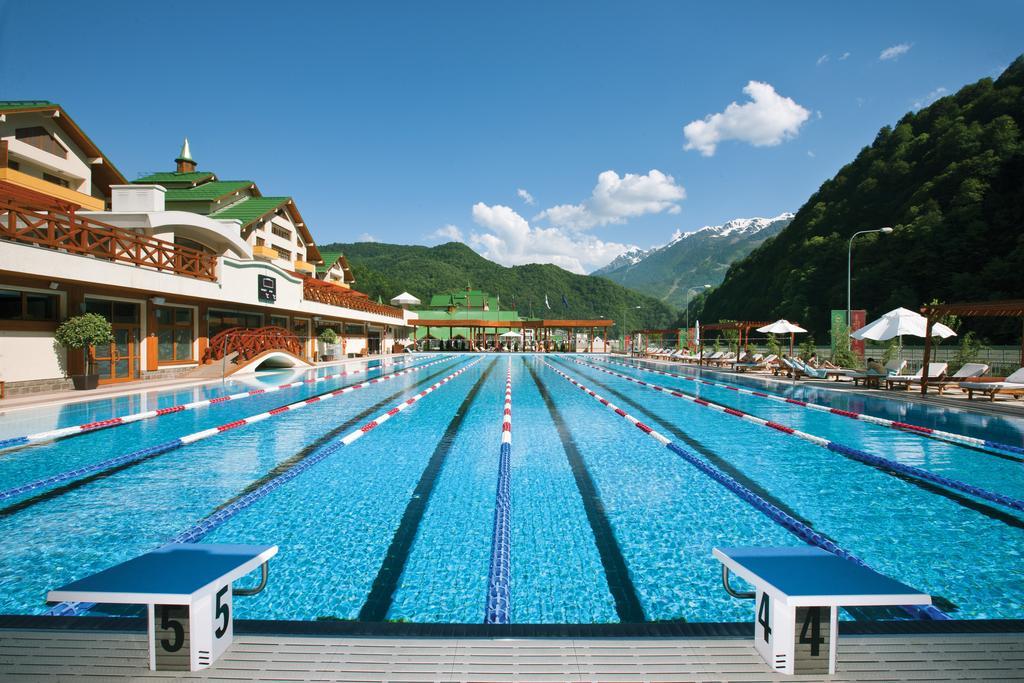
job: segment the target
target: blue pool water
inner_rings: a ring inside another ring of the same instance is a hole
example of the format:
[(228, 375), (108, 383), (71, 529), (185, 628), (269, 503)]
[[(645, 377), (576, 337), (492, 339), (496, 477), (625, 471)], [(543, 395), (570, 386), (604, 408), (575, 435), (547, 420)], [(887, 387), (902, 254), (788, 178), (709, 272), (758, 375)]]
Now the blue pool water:
[[(609, 375), (597, 367), (652, 382), (993, 492), (1024, 500), (1024, 461), (938, 440), (605, 362), (599, 358), (550, 355), (463, 355), (410, 358), (407, 363), (0, 453), (0, 492), (408, 367), (422, 369), (131, 463), (0, 500), (0, 613), (43, 614), (45, 591), (157, 547), (198, 522), (321, 453), (331, 454), (217, 525), (199, 541), (279, 544), (266, 591), (235, 602), (239, 617), (308, 620), (320, 618), (482, 623), (487, 597), (506, 372), (512, 375), (510, 614), (515, 623), (595, 623), (648, 620), (747, 621), (751, 605), (725, 595), (713, 546), (802, 544), (801, 540), (700, 470), (559, 376), (569, 375), (883, 573), (936, 596), (938, 605), (953, 618), (1024, 618), (1024, 512), (857, 461), (819, 446)], [(0, 439), (337, 372), (321, 367), (309, 375), (275, 373), (183, 390), (167, 390), (0, 415)], [(768, 388), (833, 406), (1022, 446), (1024, 421), (805, 387)], [(469, 368), (348, 446), (338, 446), (342, 437), (461, 368)], [(752, 384), (758, 380), (717, 374), (716, 381)]]

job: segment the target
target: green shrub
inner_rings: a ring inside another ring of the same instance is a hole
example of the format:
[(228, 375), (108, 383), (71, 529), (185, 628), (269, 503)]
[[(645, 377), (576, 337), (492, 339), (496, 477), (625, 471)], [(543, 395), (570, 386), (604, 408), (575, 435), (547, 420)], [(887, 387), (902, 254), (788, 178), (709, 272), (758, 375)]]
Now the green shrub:
[(812, 335), (808, 335), (804, 341), (800, 345), (798, 354), (801, 359), (805, 361), (809, 360), (811, 356), (816, 353), (816, 346), (814, 338)]
[(950, 371), (955, 372), (968, 363), (977, 361), (978, 358), (985, 345), (982, 340), (978, 338), (975, 332), (969, 331), (962, 336), (960, 340), (960, 344), (956, 353), (950, 362), (951, 367)]
[(848, 326), (843, 325), (836, 328), (836, 333), (839, 335), (834, 344), (834, 351), (831, 360), (832, 363), (844, 368), (851, 368), (858, 367), (859, 361), (857, 355), (852, 352)]
[(319, 341), (326, 345), (332, 345), (337, 343), (338, 339), (337, 333), (331, 328), (324, 328), (319, 331), (318, 336)]
[[(68, 349), (86, 349), (90, 346), (94, 346), (111, 343), (113, 339), (112, 325), (102, 316), (95, 313), (86, 313), (67, 319), (57, 327), (54, 337), (58, 343)], [(91, 374), (91, 357), (86, 353), (85, 358), (85, 374)]]
[(767, 337), (767, 346), (768, 354), (771, 355), (781, 356), (782, 350), (777, 338), (775, 334), (769, 333)]

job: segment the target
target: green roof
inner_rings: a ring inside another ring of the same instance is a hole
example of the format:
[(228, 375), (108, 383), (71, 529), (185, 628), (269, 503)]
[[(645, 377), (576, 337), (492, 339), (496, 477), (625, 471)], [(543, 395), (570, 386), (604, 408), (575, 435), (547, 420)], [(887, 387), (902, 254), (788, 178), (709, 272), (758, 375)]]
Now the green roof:
[(251, 181), (243, 180), (237, 181), (217, 181), (207, 182), (191, 188), (173, 189), (168, 189), (165, 196), (165, 201), (171, 202), (178, 201), (212, 201), (233, 193), (250, 188), (255, 184)]
[(243, 226), (248, 224), (272, 211), (276, 210), (290, 200), (290, 197), (285, 196), (281, 197), (250, 197), (210, 214), (210, 217), (219, 220), (240, 220)]
[(9, 101), (4, 100), (0, 102), (0, 110), (23, 109), (40, 107), (59, 106), (54, 103), (49, 101), (41, 100)]
[(339, 251), (320, 251), (323, 263), (317, 266), (317, 273), (324, 273), (331, 268), (343, 252)]
[(188, 184), (192, 184), (214, 179), (215, 175), (211, 172), (200, 172), (199, 171), (182, 173), (176, 172), (158, 172), (145, 175), (134, 180), (133, 183), (146, 184), (181, 183)]

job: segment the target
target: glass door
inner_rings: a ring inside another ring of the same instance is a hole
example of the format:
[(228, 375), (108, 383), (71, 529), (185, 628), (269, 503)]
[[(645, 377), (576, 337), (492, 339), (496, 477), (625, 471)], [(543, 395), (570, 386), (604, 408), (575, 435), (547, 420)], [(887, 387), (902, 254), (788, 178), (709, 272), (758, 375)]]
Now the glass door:
[(115, 382), (132, 380), (138, 378), (139, 365), (139, 327), (129, 323), (115, 323), (112, 325), (113, 343), (93, 348), (94, 370), (99, 375), (101, 383)]

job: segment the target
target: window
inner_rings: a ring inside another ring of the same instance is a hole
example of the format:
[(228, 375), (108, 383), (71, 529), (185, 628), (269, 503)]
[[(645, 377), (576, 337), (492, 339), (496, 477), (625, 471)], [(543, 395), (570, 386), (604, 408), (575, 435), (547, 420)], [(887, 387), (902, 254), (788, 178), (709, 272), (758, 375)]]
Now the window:
[(85, 312), (99, 314), (112, 323), (139, 324), (139, 305), (135, 303), (106, 300), (94, 300), (90, 299), (85, 302)]
[(198, 250), (199, 251), (210, 254), (215, 254), (216, 252), (212, 249), (201, 243), (187, 238), (175, 235), (174, 239), (174, 243), (178, 245)]
[(264, 238), (260, 237), (256, 237), (256, 246), (265, 246), (265, 242)]
[(159, 306), (155, 308), (157, 343), (157, 356), (159, 361), (191, 361), (193, 357), (194, 327), (193, 322), (193, 308)]
[(292, 255), (290, 251), (282, 249), (278, 247), (273, 247), (277, 253), (277, 257), (281, 259), (289, 261), (292, 259)]
[(302, 340), (304, 340), (309, 337), (309, 320), (297, 318), (293, 317), (291, 331)]
[(273, 223), (271, 227), (274, 235), (286, 239), (290, 241), (292, 239), (292, 235), (291, 231), (286, 228), (279, 226)]
[(69, 182), (66, 180), (55, 175), (49, 173), (43, 172), (42, 177), (45, 181), (67, 188), (69, 187)]
[(57, 322), (59, 311), (59, 299), (58, 295), (4, 289), (0, 289), (0, 320), (45, 321)]
[(364, 336), (366, 333), (366, 329), (364, 325), (358, 324), (345, 324), (345, 332), (346, 336)]
[(211, 337), (224, 330), (235, 327), (240, 327), (248, 329), (255, 329), (263, 326), (263, 316), (259, 313), (253, 313), (211, 309), (208, 314), (208, 333)]
[(277, 316), (271, 315), (269, 318), (269, 325), (281, 327), (287, 329), (288, 327), (288, 318), (283, 316)]
[(7, 163), (8, 168), (12, 169), (13, 170), (19, 170), (20, 166), (19, 162), (12, 160), (9, 159)]
[(36, 126), (34, 127), (22, 128), (16, 129), (15, 134), (16, 139), (34, 147), (63, 158), (67, 158), (67, 151), (59, 141), (42, 126)]

